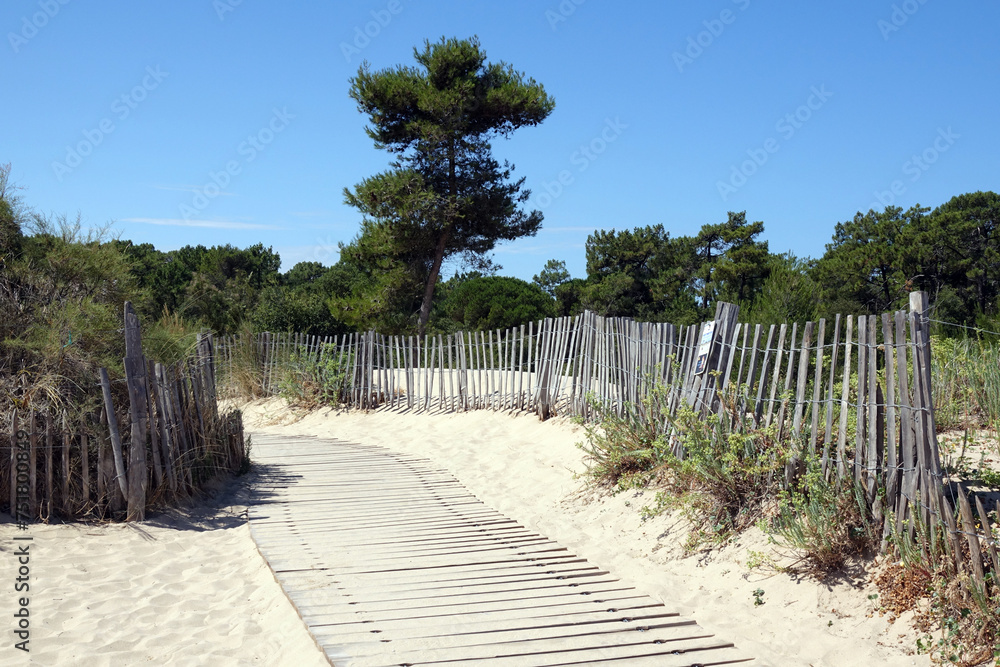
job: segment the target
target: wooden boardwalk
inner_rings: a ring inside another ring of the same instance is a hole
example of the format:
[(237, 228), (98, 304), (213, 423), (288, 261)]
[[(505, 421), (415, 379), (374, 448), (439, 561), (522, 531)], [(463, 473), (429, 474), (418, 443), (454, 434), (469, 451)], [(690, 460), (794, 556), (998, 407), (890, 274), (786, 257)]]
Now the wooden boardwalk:
[(543, 536), (535, 534), (483, 504), (448, 473), (426, 460), (377, 447), (308, 437), (253, 434), (254, 458), (263, 474), (249, 512), (251, 529), (259, 548), (324, 651), (337, 667), (422, 665), (533, 666), (628, 664), (668, 666), (725, 665), (750, 661), (736, 648)]

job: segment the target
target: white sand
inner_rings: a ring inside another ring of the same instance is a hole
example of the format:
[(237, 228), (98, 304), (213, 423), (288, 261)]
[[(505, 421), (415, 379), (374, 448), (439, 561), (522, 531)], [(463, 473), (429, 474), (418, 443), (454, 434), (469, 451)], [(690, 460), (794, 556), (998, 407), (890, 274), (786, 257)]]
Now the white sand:
[[(746, 568), (750, 550), (767, 552), (766, 538), (752, 530), (737, 544), (707, 556), (679, 557), (684, 530), (677, 519), (665, 515), (643, 523), (638, 509), (652, 502), (651, 494), (631, 492), (608, 498), (585, 491), (577, 474), (582, 471), (582, 431), (564, 421), (540, 422), (533, 416), (512, 417), (490, 412), (442, 415), (318, 411), (297, 419), (280, 400), (269, 400), (245, 407), (248, 430), (309, 434), (383, 446), (428, 458), (449, 470), (485, 503), (622, 578), (768, 665), (929, 665), (927, 656), (910, 656), (916, 639), (901, 620), (891, 627), (873, 611), (872, 590), (842, 582), (830, 586)], [(329, 664), (257, 551), (244, 518), (245, 498), (241, 480), (202, 510), (167, 513), (138, 526), (32, 525), (31, 654), (25, 655), (6, 641), (0, 646), (0, 665), (291, 665), (305, 667)], [(0, 585), (7, 591), (0, 605), (0, 616), (13, 620), (14, 526), (0, 523)], [(765, 605), (754, 606), (753, 590), (763, 588)]]
[(16, 536), (30, 535), (30, 653), (14, 649), (10, 633), (15, 602), (13, 588), (17, 565), (13, 555), (15, 530), (9, 522), (0, 526), (0, 584), (5, 592), (0, 607), (4, 640), (0, 647), (0, 665), (47, 665), (92, 667), (138, 665), (245, 665), (315, 667), (329, 664), (256, 549), (246, 522), (241, 479), (195, 511), (171, 511), (137, 525), (32, 525), (27, 532), (16, 531)]
[[(534, 416), (511, 416), (485, 411), (456, 414), (368, 413), (320, 410), (301, 417), (292, 415), (281, 400), (270, 400), (244, 407), (248, 429), (273, 433), (308, 434), (388, 447), (397, 451), (421, 455), (446, 468), (485, 503), (530, 528), (556, 540), (580, 556), (613, 573), (759, 659), (759, 664), (832, 666), (885, 665), (930, 665), (928, 657), (913, 655), (916, 636), (902, 619), (893, 626), (874, 612), (878, 602), (867, 597), (876, 591), (852, 583), (847, 577), (835, 584), (821, 584), (811, 579), (746, 568), (751, 550), (772, 554), (766, 538), (754, 528), (736, 544), (711, 554), (680, 558), (684, 531), (676, 517), (662, 516), (643, 522), (638, 509), (652, 503), (652, 493), (629, 492), (609, 497), (588, 492), (578, 475), (583, 469), (583, 453), (575, 444), (584, 440), (583, 430), (561, 419), (542, 423)], [(764, 589), (763, 605), (755, 606), (753, 590)]]

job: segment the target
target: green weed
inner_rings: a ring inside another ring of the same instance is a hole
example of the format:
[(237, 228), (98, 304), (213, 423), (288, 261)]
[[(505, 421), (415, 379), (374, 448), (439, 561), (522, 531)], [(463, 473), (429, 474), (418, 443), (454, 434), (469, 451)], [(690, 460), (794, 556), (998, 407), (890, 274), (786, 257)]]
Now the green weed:
[(779, 544), (801, 551), (817, 572), (825, 572), (840, 568), (849, 557), (859, 555), (876, 545), (877, 532), (870, 515), (863, 486), (850, 477), (827, 480), (823, 474), (820, 463), (814, 458), (807, 458), (806, 473), (790, 488), (779, 492), (779, 513), (772, 521), (768, 530)]

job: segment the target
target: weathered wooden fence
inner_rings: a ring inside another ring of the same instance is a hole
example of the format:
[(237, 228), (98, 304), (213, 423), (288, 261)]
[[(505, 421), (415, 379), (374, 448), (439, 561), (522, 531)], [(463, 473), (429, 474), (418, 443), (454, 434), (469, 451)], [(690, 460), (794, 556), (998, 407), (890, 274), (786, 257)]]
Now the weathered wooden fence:
[(556, 414), (593, 418), (596, 408), (640, 418), (669, 420), (683, 404), (703, 415), (717, 413), (738, 427), (774, 427), (779, 438), (790, 438), (819, 460), (827, 475), (852, 476), (862, 484), (874, 517), (882, 527), (884, 549), (893, 535), (902, 535), (925, 551), (945, 550), (957, 571), (968, 572), (983, 587), (985, 569), (1000, 574), (997, 544), (986, 508), (977, 497), (972, 505), (964, 487), (947, 479), (940, 463), (931, 392), (931, 363), (926, 294), (913, 293), (909, 310), (874, 316), (843, 316), (800, 324), (747, 325), (738, 322), (738, 308), (720, 303), (714, 321), (688, 327), (597, 316), (588, 312), (572, 318), (550, 319), (502, 331), (460, 332), (445, 336), (385, 336), (370, 332), (329, 338), (267, 333), (251, 338), (222, 338), (217, 359), (222, 385), (242, 372), (261, 395), (276, 394), (307, 376), (294, 371), (310, 367), (320, 370), (345, 405), (366, 409), (447, 411), (483, 409), (536, 412), (543, 418)]
[(12, 411), (8, 438), (0, 442), (0, 460), (10, 464), (0, 466), (0, 508), (26, 521), (56, 518), (118, 518), (124, 513), (126, 520), (142, 520), (149, 505), (181, 498), (194, 492), (204, 480), (220, 470), (237, 470), (244, 465), (245, 451), (240, 413), (220, 416), (217, 405), (211, 335), (200, 335), (194, 355), (171, 368), (147, 359), (142, 352), (138, 319), (130, 303), (125, 303), (124, 328), (126, 342), (125, 379), (128, 399), (127, 411), (113, 404), (112, 382), (104, 368), (100, 369), (100, 385), (92, 388), (103, 395), (103, 409), (72, 424), (65, 413)]

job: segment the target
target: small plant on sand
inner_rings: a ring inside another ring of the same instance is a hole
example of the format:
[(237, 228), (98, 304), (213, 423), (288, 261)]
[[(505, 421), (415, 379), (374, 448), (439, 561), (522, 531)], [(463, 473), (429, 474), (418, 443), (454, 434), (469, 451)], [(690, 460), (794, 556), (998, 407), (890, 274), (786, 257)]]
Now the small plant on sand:
[(668, 454), (665, 430), (661, 427), (662, 419), (650, 418), (649, 413), (658, 411), (666, 390), (658, 384), (644, 400), (644, 411), (628, 404), (621, 414), (592, 397), (587, 397), (590, 410), (598, 417), (594, 422), (581, 422), (586, 434), (586, 442), (578, 445), (585, 453), (589, 476), (594, 482), (618, 491), (645, 486), (654, 478), (656, 469), (663, 464)]
[(653, 507), (642, 508), (645, 519), (669, 508), (679, 508), (692, 526), (687, 548), (691, 551), (704, 543), (718, 543), (754, 524), (767, 500), (774, 494), (788, 457), (788, 449), (778, 443), (775, 428), (748, 428), (736, 414), (734, 396), (724, 396), (721, 413), (703, 415), (684, 405), (672, 416), (667, 409), (667, 388), (655, 383), (639, 409), (628, 405), (621, 415), (597, 402), (591, 402), (591, 409), (598, 416), (595, 424), (586, 425), (587, 443), (579, 445), (587, 453), (588, 473), (596, 483), (614, 488), (654, 483), (661, 487)]
[(839, 569), (849, 557), (860, 555), (876, 545), (877, 535), (868, 507), (863, 486), (850, 477), (826, 479), (818, 461), (811, 457), (806, 459), (806, 472), (791, 487), (780, 492), (778, 515), (771, 520), (768, 531), (778, 544), (801, 551), (817, 573)]
[(931, 583), (930, 608), (917, 616), (918, 627), (932, 635), (935, 626), (939, 627), (937, 640), (925, 643), (924, 647), (934, 661), (943, 664), (954, 664), (970, 667), (985, 664), (992, 659), (996, 665), (1000, 665), (1000, 589), (995, 582), (993, 573), (988, 573), (985, 589), (981, 587), (966, 573), (946, 576), (944, 572), (937, 572)]
[(644, 505), (640, 510), (640, 515), (643, 521), (646, 521), (661, 514), (666, 510), (672, 507), (676, 507), (676, 501), (670, 496), (662, 491), (657, 491), (654, 496), (653, 505)]
[(685, 495), (690, 508), (689, 515), (696, 529), (706, 536), (721, 540), (754, 524), (765, 506), (777, 491), (779, 478), (788, 458), (788, 450), (778, 442), (774, 428), (742, 428), (726, 403), (722, 415), (714, 414), (703, 417), (684, 406), (670, 422), (683, 457), (672, 454), (667, 460), (663, 476), (668, 487), (678, 495)]
[(224, 366), (225, 374), (218, 378), (219, 383), (230, 396), (242, 399), (256, 399), (266, 395), (264, 381), (265, 377), (263, 365), (263, 351), (257, 340), (255, 335), (248, 326), (244, 326), (234, 338), (229, 350), (230, 362)]
[(943, 524), (934, 519), (927, 523), (919, 511), (901, 522), (902, 530), (889, 536), (899, 561), (888, 565), (876, 579), (886, 612), (896, 617), (905, 611), (914, 610), (914, 626), (926, 635), (918, 641), (918, 651), (929, 654), (935, 663), (960, 665), (972, 667), (991, 663), (1000, 666), (1000, 581), (996, 572), (987, 564), (982, 587), (966, 570), (956, 571), (954, 558), (948, 551), (950, 543)]
[(353, 353), (339, 353), (334, 345), (328, 345), (322, 358), (317, 360), (310, 356), (297, 352), (293, 353), (284, 367), (279, 383), (280, 395), (295, 406), (309, 409), (324, 405), (339, 406), (348, 399), (353, 385), (351, 381), (350, 369), (353, 361)]
[(772, 570), (776, 572), (782, 572), (785, 568), (777, 564), (772, 556), (763, 552), (750, 549), (745, 565), (748, 570), (759, 569), (757, 568)]

